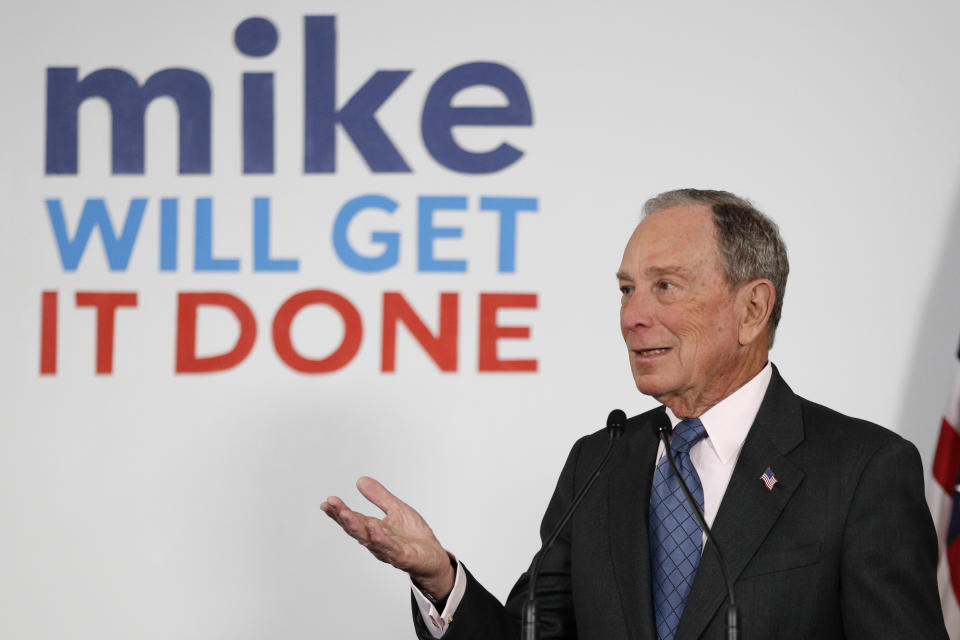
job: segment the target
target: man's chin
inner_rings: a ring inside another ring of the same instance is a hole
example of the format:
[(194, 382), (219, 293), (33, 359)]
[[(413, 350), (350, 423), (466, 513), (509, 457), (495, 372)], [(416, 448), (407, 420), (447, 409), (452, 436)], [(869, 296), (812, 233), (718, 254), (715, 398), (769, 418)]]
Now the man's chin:
[(655, 376), (645, 375), (634, 375), (637, 389), (643, 394), (658, 399), (669, 392), (669, 386), (662, 380)]

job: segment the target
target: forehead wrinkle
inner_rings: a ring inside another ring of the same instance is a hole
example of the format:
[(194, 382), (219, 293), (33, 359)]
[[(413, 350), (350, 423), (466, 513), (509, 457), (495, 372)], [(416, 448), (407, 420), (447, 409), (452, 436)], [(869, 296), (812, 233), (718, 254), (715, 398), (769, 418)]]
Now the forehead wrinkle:
[(678, 275), (689, 278), (693, 278), (693, 272), (689, 269), (680, 265), (668, 265), (666, 266), (651, 266), (644, 270), (644, 274), (650, 277), (654, 277), (666, 275)]

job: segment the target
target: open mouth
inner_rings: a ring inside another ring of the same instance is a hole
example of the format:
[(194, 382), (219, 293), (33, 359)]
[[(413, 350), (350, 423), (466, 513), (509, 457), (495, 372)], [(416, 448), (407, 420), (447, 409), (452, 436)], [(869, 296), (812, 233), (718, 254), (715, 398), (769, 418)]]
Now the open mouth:
[(646, 358), (661, 355), (668, 352), (670, 348), (665, 347), (663, 348), (658, 348), (638, 350), (634, 350), (635, 354), (642, 358)]

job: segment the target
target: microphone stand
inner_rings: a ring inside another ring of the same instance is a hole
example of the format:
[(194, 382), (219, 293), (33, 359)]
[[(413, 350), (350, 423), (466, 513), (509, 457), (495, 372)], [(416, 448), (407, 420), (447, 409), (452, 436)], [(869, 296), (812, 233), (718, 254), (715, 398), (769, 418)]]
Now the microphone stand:
[(609, 434), (609, 443), (606, 451), (600, 463), (586, 484), (581, 488), (545, 543), (534, 561), (528, 586), (528, 596), (522, 607), (521, 640), (538, 640), (539, 636), (537, 624), (538, 611), (536, 597), (536, 585), (543, 559), (590, 489), (598, 478), (602, 470), (607, 463), (610, 457), (617, 439), (622, 433), (626, 422), (626, 415), (622, 410), (616, 409), (609, 414), (606, 427)]

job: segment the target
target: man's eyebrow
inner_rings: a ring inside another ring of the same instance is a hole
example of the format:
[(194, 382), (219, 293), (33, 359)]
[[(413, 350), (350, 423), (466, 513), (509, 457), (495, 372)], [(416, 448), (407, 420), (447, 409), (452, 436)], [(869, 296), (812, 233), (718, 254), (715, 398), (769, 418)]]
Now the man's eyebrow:
[[(664, 266), (655, 266), (649, 267), (644, 271), (644, 275), (648, 277), (657, 277), (667, 275), (677, 275), (689, 278), (693, 276), (693, 272), (689, 269), (680, 265), (668, 265)], [(618, 280), (632, 280), (632, 278), (626, 271), (618, 271), (616, 275)]]
[(666, 275), (679, 275), (683, 277), (692, 277), (692, 272), (687, 268), (680, 265), (667, 265), (665, 266), (653, 266), (646, 269), (644, 274), (652, 277), (656, 277)]

